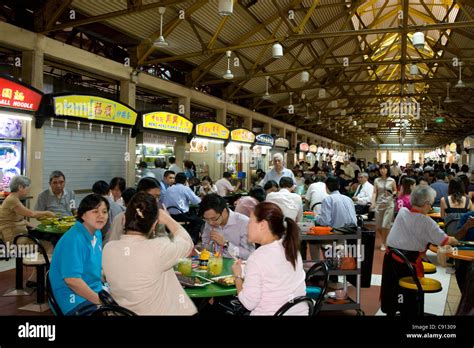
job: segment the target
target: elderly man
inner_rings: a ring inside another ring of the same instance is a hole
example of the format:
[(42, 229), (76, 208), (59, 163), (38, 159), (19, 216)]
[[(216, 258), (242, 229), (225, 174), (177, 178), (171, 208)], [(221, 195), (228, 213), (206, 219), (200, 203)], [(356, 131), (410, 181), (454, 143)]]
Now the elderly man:
[[(431, 209), (436, 196), (436, 191), (428, 186), (418, 186), (412, 192), (410, 198), (412, 209), (410, 210), (404, 207), (400, 209), (388, 236), (387, 241), (387, 246), (388, 250), (395, 248), (399, 250), (414, 264), (418, 277), (423, 277), (422, 255), (426, 252), (428, 243), (430, 243), (440, 246), (448, 244), (453, 245), (458, 245), (457, 238), (447, 236), (435, 221), (426, 215)], [(395, 315), (396, 311), (400, 310), (406, 314), (413, 314), (413, 310), (416, 309), (416, 301), (405, 293), (402, 298), (405, 299), (401, 305), (399, 301), (400, 297), (398, 285), (399, 277), (408, 276), (407, 267), (401, 262), (399, 258), (387, 253), (384, 258), (381, 289), (381, 310), (388, 315)]]
[(371, 203), (374, 187), (368, 180), (368, 173), (363, 172), (358, 174), (358, 178), (359, 184), (354, 195), (352, 199), (356, 205), (355, 209), (358, 214), (363, 214), (368, 213), (368, 204)]
[(57, 170), (51, 173), (49, 177), (49, 188), (39, 194), (35, 207), (35, 210), (48, 211), (64, 215), (71, 216), (75, 214), (76, 210), (75, 192), (65, 188), (65, 176), (61, 171)]
[(202, 244), (207, 247), (211, 241), (215, 242), (219, 247), (223, 247), (223, 253), (225, 257), (237, 257), (246, 260), (255, 249), (254, 245), (248, 242), (247, 229), (249, 222), (249, 218), (242, 214), (234, 212), (228, 208), (227, 204), (224, 198), (216, 194), (208, 194), (203, 199), (200, 205), (200, 214), (206, 223), (202, 235)]
[(356, 225), (357, 221), (355, 209), (353, 202), (349, 197), (340, 194), (339, 189), (339, 183), (337, 179), (338, 178), (330, 177), (326, 180), (326, 185), (329, 196), (323, 199), (321, 209), (321, 214), (316, 216), (315, 220), (319, 225), (335, 227), (343, 227), (347, 224), (351, 224)]
[(272, 180), (278, 183), (279, 183), (281, 178), (284, 177), (290, 177), (293, 181), (296, 186), (296, 183), (294, 175), (292, 171), (284, 167), (283, 162), (283, 156), (281, 153), (277, 153), (273, 155), (273, 165), (274, 165), (273, 169), (266, 173), (261, 185), (265, 185), (268, 181)]

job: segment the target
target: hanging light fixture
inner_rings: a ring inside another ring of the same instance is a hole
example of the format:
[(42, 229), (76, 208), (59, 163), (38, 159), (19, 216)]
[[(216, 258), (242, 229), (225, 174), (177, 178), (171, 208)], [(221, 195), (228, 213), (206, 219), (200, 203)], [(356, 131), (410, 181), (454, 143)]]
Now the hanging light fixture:
[(230, 61), (231, 53), (232, 53), (229, 49), (227, 52), (226, 50), (227, 62), (227, 70), (225, 74), (224, 73), (223, 78), (228, 80), (233, 79), (234, 75), (232, 73), (230, 69)]
[(266, 82), (266, 91), (262, 98), (266, 100), (270, 99), (271, 95), (270, 97), (269, 90), (269, 82), (270, 76), (265, 76)]
[(413, 45), (415, 48), (420, 50), (424, 48), (425, 44), (425, 40), (424, 33), (419, 31), (413, 34)]
[(337, 125), (337, 121), (335, 124), (335, 134), (338, 134)]
[(466, 86), (462, 80), (462, 64), (463, 64), (460, 60), (458, 64), (459, 66), (459, 79), (454, 88), (465, 88)]
[(415, 88), (413, 87), (415, 87), (413, 83), (409, 83), (407, 86), (407, 90), (409, 94), (413, 94), (415, 92)]
[(446, 84), (447, 88), (447, 95), (445, 99), (444, 98), (444, 103), (452, 103), (453, 101), (454, 100), (450, 98), (449, 89), (450, 91), (450, 84), (449, 82)]
[(166, 9), (166, 7), (159, 7), (158, 9), (160, 16), (160, 35), (158, 39), (153, 43), (154, 46), (159, 47), (167, 47), (168, 45), (168, 44), (165, 40), (162, 33), (163, 29), (163, 14), (165, 13)]
[(326, 96), (326, 90), (324, 88), (320, 88), (322, 89), (319, 89), (318, 93), (318, 97), (321, 99), (325, 98)]
[(309, 107), (310, 103), (306, 103), (306, 114), (305, 119), (310, 119), (309, 112)]
[(305, 83), (307, 83), (309, 80), (309, 72), (307, 71), (302, 71), (300, 79), (300, 82)]
[(322, 124), (321, 117), (321, 111), (318, 111), (318, 118), (317, 125), (321, 125)]
[(419, 71), (418, 67), (416, 63), (412, 63), (410, 67), (410, 74), (413, 76), (415, 76), (419, 74)]
[(233, 12), (233, 0), (219, 0), (218, 5), (218, 11), (219, 15), (223, 16), (227, 16), (232, 14)]
[(283, 48), (281, 44), (277, 42), (273, 44), (272, 49), (272, 54), (273, 58), (277, 59), (283, 57)]

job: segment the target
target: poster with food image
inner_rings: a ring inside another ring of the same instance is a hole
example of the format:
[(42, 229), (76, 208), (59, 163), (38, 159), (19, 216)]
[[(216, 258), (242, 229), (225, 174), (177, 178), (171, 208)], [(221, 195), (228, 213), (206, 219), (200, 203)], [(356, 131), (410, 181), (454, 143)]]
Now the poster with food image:
[(193, 139), (190, 144), (190, 152), (197, 153), (207, 153), (208, 151), (208, 141), (197, 139)]
[(2, 174), (1, 183), (2, 189), (7, 189), (9, 185), (12, 178), (17, 175), (21, 175), (21, 165), (22, 143), (19, 141), (2, 141), (0, 144), (0, 167)]

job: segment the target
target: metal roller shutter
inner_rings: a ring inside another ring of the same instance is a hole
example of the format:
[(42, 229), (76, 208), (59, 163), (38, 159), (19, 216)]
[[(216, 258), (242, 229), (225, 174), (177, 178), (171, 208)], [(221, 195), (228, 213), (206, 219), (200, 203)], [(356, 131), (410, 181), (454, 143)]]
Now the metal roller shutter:
[[(44, 131), (43, 180), (43, 188), (49, 187), (49, 175), (54, 170), (60, 170), (66, 175), (66, 187), (73, 190), (84, 190), (91, 189), (94, 182), (101, 180), (108, 182), (115, 176), (125, 177), (127, 163), (124, 155), (127, 150), (128, 131), (124, 131), (122, 136), (117, 130), (112, 134), (106, 131), (102, 133), (98, 130), (89, 131), (88, 127), (79, 131), (76, 126), (66, 129), (62, 127), (51, 127), (45, 124)], [(79, 202), (86, 194), (76, 195)]]

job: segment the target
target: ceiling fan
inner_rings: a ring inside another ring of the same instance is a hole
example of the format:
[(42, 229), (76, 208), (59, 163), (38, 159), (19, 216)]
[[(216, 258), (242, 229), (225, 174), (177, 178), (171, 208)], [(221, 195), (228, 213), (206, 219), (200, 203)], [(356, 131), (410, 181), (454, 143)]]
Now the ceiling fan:
[(445, 99), (444, 98), (444, 103), (458, 103), (462, 102), (462, 101), (458, 99), (454, 99), (450, 97), (450, 85), (449, 81), (446, 85), (447, 89), (447, 95)]

